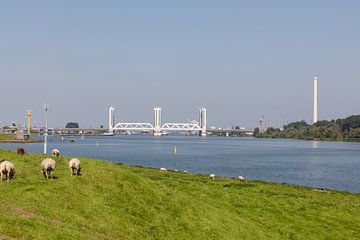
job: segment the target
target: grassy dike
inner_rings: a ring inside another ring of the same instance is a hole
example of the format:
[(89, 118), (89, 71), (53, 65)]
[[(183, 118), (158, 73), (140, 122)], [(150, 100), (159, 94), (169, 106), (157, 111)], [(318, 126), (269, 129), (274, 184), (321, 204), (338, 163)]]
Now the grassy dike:
[(0, 150), (0, 157), (14, 161), (16, 172), (13, 181), (0, 183), (0, 239), (360, 239), (360, 195), (340, 192), (321, 192), (309, 188), (255, 181), (240, 183), (233, 179), (222, 179), (210, 180), (205, 175), (170, 172), (161, 172), (156, 169), (122, 166), (99, 160), (81, 158), (82, 168), (82, 176), (71, 176), (67, 164), (69, 157), (56, 157), (57, 167), (55, 173), (56, 179), (45, 180), (40, 171), (40, 162), (45, 156), (37, 154), (16, 155), (15, 151)]

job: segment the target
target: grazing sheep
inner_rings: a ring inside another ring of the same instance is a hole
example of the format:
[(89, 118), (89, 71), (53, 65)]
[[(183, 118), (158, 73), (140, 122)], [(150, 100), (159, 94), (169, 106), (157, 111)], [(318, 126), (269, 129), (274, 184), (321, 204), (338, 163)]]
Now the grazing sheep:
[(69, 163), (69, 167), (71, 172), (71, 176), (75, 173), (77, 174), (75, 175), (80, 175), (81, 168), (80, 165), (80, 160), (76, 158), (74, 158), (70, 160)]
[(162, 171), (166, 172), (168, 170), (165, 168), (160, 168), (160, 171)]
[(6, 160), (2, 160), (0, 166), (0, 179), (1, 183), (3, 179), (3, 175), (5, 175), (8, 182), (13, 176), (14, 176), (15, 172), (14, 164), (11, 162)]
[(24, 148), (18, 147), (17, 150), (17, 154), (22, 155), (26, 154), (25, 153), (25, 152)]
[(213, 180), (215, 179), (215, 174), (210, 174), (209, 177), (210, 178)]
[(50, 158), (46, 158), (41, 162), (41, 166), (42, 172), (47, 179), (49, 178), (51, 171), (52, 173), (52, 178), (54, 178), (54, 172), (56, 163), (55, 160), (54, 160)]
[(61, 152), (57, 149), (53, 149), (52, 151), (52, 155), (58, 157), (59, 157), (60, 153)]
[(244, 182), (245, 181), (245, 177), (241, 176), (238, 176), (238, 180), (241, 182)]

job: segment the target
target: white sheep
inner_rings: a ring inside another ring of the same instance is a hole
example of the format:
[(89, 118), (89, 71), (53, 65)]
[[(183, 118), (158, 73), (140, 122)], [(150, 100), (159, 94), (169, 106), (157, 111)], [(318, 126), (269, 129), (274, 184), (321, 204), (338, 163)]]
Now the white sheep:
[(71, 176), (75, 173), (77, 174), (75, 175), (80, 175), (81, 168), (80, 165), (80, 160), (76, 158), (72, 158), (69, 162), (69, 167), (71, 172)]
[(54, 160), (50, 158), (46, 158), (41, 162), (41, 166), (42, 172), (47, 179), (49, 178), (49, 176), (51, 173), (52, 171), (52, 178), (54, 178), (54, 172), (56, 163), (55, 160)]
[(160, 171), (166, 172), (168, 170), (165, 168), (160, 168)]
[(210, 178), (213, 180), (215, 179), (215, 174), (210, 174), (209, 177)]
[(9, 161), (3, 160), (0, 165), (0, 169), (1, 175), (0, 173), (1, 183), (3, 179), (3, 175), (5, 175), (8, 182), (14, 175), (15, 171), (14, 165), (13, 163)]
[(244, 182), (245, 181), (245, 177), (241, 176), (238, 176), (238, 180), (241, 182)]
[(59, 157), (58, 156), (60, 155), (60, 151), (57, 149), (53, 149), (52, 151), (52, 155), (55, 156)]

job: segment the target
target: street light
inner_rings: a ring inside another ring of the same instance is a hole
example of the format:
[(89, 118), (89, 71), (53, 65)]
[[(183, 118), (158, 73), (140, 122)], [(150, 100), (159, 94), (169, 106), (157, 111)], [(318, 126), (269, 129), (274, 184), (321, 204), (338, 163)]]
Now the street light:
[(47, 143), (48, 129), (48, 125), (47, 112), (49, 109), (49, 105), (45, 103), (43, 107), (43, 108), (45, 112), (45, 126), (44, 141), (44, 154), (47, 154)]

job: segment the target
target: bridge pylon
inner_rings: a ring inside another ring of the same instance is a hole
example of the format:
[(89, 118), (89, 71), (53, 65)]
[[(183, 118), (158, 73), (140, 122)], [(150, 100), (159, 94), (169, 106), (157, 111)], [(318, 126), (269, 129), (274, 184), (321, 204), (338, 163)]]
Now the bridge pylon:
[(154, 110), (154, 130), (153, 132), (154, 136), (160, 136), (162, 135), (161, 130), (161, 113), (162, 109), (159, 107), (155, 107)]
[(114, 121), (114, 114), (115, 108), (114, 106), (110, 106), (109, 109), (109, 114), (108, 119), (109, 117), (108, 121), (109, 119), (109, 133), (113, 133)]
[(200, 114), (199, 117), (199, 123), (201, 130), (199, 131), (199, 135), (203, 137), (207, 136), (206, 135), (207, 127), (207, 109), (204, 107), (199, 109)]

